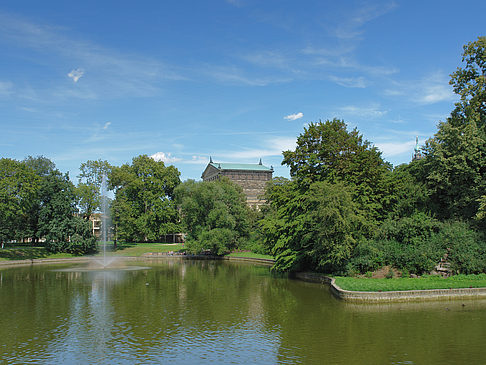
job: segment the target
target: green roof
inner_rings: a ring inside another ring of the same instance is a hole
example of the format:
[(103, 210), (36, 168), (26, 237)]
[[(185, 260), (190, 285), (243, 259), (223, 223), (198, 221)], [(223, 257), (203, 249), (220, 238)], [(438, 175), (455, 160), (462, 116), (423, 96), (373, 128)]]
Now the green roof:
[(230, 163), (216, 163), (212, 162), (208, 165), (210, 165), (218, 169), (225, 170), (235, 170), (256, 171), (272, 171), (274, 170), (270, 168), (260, 164), (252, 164)]

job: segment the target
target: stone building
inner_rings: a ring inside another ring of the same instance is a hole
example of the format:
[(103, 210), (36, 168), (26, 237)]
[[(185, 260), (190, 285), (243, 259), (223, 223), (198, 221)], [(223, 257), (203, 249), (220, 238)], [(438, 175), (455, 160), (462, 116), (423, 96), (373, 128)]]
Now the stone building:
[(266, 182), (272, 179), (273, 167), (267, 167), (263, 165), (261, 159), (258, 164), (224, 163), (214, 163), (210, 157), (210, 161), (203, 173), (202, 176), (203, 181), (213, 181), (218, 179), (222, 176), (225, 176), (242, 187), (244, 193), (247, 199), (247, 204), (254, 207), (259, 207), (265, 202), (261, 199), (260, 199), (264, 192)]

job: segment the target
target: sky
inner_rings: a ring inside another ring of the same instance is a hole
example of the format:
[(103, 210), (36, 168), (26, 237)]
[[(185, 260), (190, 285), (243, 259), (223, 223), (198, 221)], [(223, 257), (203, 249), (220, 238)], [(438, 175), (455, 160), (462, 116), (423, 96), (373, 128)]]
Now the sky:
[(449, 84), (450, 76), (461, 64), (463, 45), (485, 35), (486, 1), (392, 1), (256, 0), (76, 1), (43, 1), (3, 0), (0, 4), (0, 157), (21, 160), (30, 155), (48, 157), (75, 182), (82, 162), (101, 159), (118, 166), (143, 153), (178, 168), (182, 179), (199, 179), (211, 156), (214, 162), (257, 163), (261, 157), (264, 165), (274, 167), (274, 176), (289, 177), (289, 168), (281, 165), (283, 151), (295, 148), (296, 139), (310, 122), (338, 118), (344, 120), (350, 129), (357, 128), (364, 137), (382, 151), (384, 159), (395, 165), (410, 162), (417, 135), (421, 144), (436, 133), (437, 123), (446, 119), (458, 99)]

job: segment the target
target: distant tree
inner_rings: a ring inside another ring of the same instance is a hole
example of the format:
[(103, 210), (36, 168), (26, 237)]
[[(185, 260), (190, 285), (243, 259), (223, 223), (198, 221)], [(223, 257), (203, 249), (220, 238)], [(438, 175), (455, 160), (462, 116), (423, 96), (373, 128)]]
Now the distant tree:
[(425, 163), (426, 174), (425, 181), (431, 193), (431, 201), (436, 208), (436, 214), (442, 218), (456, 218), (469, 220), (479, 213), (480, 199), (486, 190), (486, 37), (479, 37), (476, 42), (472, 42), (464, 47), (463, 60), (466, 64), (464, 68), (460, 68), (453, 74), (450, 82), (456, 93), (460, 95), (460, 100), (446, 121), (439, 123), (438, 130), (434, 137), (427, 141), (424, 151), (426, 156)]
[(173, 166), (166, 166), (162, 161), (158, 162), (145, 155), (133, 158), (131, 165), (125, 164), (120, 167), (113, 167), (109, 179), (110, 187), (115, 190), (115, 199), (112, 205), (112, 215), (118, 237), (123, 240), (139, 242), (160, 240), (164, 235), (176, 233), (180, 230), (176, 205), (173, 200), (175, 187), (180, 183), (180, 172)]
[(80, 213), (87, 221), (92, 214), (101, 208), (102, 197), (101, 194), (103, 179), (106, 178), (106, 184), (108, 184), (107, 180), (110, 175), (113, 168), (108, 162), (101, 160), (89, 160), (80, 165), (80, 169), (81, 173), (78, 176), (78, 184), (76, 189), (77, 205)]
[(297, 181), (299, 186), (304, 188), (317, 181), (326, 181), (333, 183), (341, 181), (353, 189), (353, 198), (372, 219), (383, 219), (388, 208), (386, 198), (388, 186), (386, 176), (391, 169), (391, 165), (387, 163), (382, 159), (380, 151), (363, 138), (356, 129), (348, 131), (345, 123), (337, 119), (325, 122), (311, 123), (298, 138), (295, 151), (283, 151), (284, 158), (282, 164), (290, 166), (290, 176)]
[(93, 184), (79, 183), (75, 190), (76, 199), (77, 205), (79, 212), (85, 220), (88, 220), (95, 211), (100, 208), (101, 200), (100, 191), (97, 186)]
[(189, 180), (176, 187), (176, 199), (181, 209), (183, 221), (188, 237), (187, 245), (189, 250), (195, 253), (199, 253), (204, 250), (209, 250), (214, 254), (220, 255), (233, 249), (238, 248), (242, 241), (248, 239), (249, 233), (249, 213), (245, 197), (240, 186), (224, 177), (220, 180), (208, 182), (197, 182)]
[(89, 185), (93, 185), (97, 186), (98, 190), (100, 189), (103, 181), (103, 176), (109, 176), (113, 168), (108, 161), (99, 159), (100, 160), (89, 160), (85, 162), (80, 165), (80, 173), (78, 176), (78, 183), (83, 183)]
[(29, 231), (29, 226), (28, 215), (35, 201), (40, 180), (30, 168), (23, 163), (12, 159), (2, 158), (0, 161), (0, 242), (3, 248), (6, 241), (28, 237)]

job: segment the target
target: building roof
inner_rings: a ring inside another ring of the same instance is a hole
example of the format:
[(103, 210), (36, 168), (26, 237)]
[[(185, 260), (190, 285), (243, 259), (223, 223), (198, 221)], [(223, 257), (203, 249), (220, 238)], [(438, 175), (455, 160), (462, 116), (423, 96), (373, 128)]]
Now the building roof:
[(255, 171), (273, 171), (273, 168), (270, 168), (265, 166), (261, 164), (253, 164), (231, 163), (220, 163), (210, 162), (209, 165), (221, 170), (234, 170)]

